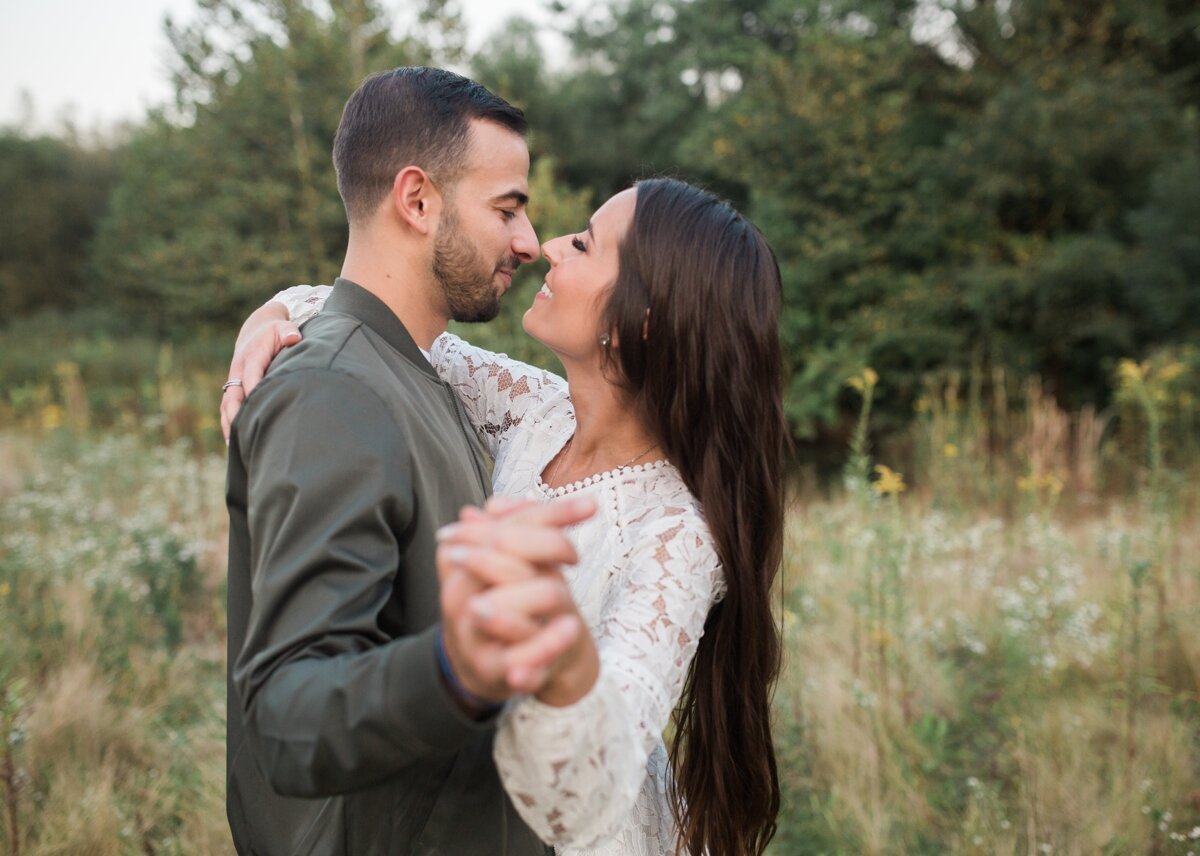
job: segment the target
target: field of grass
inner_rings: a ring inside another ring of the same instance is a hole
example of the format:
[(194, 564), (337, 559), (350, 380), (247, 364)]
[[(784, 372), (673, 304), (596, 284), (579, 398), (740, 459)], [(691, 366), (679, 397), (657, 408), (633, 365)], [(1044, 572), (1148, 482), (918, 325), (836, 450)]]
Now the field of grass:
[[(774, 854), (1200, 854), (1200, 492), (1175, 464), (1153, 423), (1122, 445), (1077, 413), (1068, 431), (1053, 428), (1064, 416), (1030, 387), (1012, 414), (957, 403), (958, 386), (944, 383), (926, 400), (927, 416), (906, 447), (904, 474), (881, 468), (888, 454), (871, 456), (861, 433), (843, 485), (801, 490), (791, 513), (782, 600), (788, 662), (776, 695), (779, 760), (786, 793)], [(68, 361), (42, 389), (29, 385), (0, 417), (0, 666), (0, 826), (8, 852), (24, 854), (219, 854), (231, 852), (224, 817), (224, 462), (209, 408), (217, 402), (211, 377), (184, 377), (167, 364), (125, 417), (101, 420), (90, 383)], [(1154, 376), (1144, 369), (1128, 386), (1130, 405)], [(865, 375), (857, 386), (868, 400), (874, 380)]]
[(1183, 854), (1200, 852), (1200, 701), (1196, 686), (1200, 659), (1200, 520), (1194, 512), (1164, 517), (1130, 503), (1105, 503), (1085, 513), (1039, 506), (1008, 520), (981, 509), (957, 510), (924, 502), (860, 497), (801, 505), (793, 516), (785, 618), (789, 662), (777, 696), (781, 764), (789, 793), (776, 853)]

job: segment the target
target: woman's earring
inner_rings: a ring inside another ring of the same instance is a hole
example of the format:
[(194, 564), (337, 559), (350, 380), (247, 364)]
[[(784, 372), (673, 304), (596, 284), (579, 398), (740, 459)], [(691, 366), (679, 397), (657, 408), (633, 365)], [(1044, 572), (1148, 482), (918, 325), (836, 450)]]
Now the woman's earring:
[(601, 346), (607, 348), (611, 343), (611, 339), (610, 334), (606, 333), (602, 334), (599, 340)]

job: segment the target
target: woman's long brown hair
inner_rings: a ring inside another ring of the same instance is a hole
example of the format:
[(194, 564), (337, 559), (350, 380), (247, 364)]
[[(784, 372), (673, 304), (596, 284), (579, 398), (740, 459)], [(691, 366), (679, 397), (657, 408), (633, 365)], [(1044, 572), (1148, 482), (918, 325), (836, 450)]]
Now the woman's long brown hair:
[(759, 231), (729, 205), (693, 186), (668, 178), (639, 182), (633, 223), (621, 246), (618, 276), (604, 315), (605, 330), (614, 331), (614, 362), (637, 410), (700, 503), (724, 570), (726, 593), (709, 614), (675, 714), (676, 731), (671, 756), (675, 784), (670, 794), (683, 848), (695, 856), (743, 856), (762, 853), (775, 832), (780, 793), (770, 725), (770, 696), (779, 669), (781, 645), (770, 597), (782, 554), (784, 497), (782, 461), (786, 430), (782, 401), (782, 363), (778, 331), (782, 287), (776, 257)]

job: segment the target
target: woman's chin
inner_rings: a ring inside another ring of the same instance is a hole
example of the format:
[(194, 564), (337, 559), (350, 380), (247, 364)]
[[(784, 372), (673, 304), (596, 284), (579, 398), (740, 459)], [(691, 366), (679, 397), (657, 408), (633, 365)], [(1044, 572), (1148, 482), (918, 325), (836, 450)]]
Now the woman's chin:
[(534, 329), (531, 329), (530, 315), (532, 312), (534, 307), (531, 306), (522, 316), (522, 326), (526, 334), (537, 341), (542, 343), (542, 340), (535, 331), (536, 327), (536, 322), (532, 325)]

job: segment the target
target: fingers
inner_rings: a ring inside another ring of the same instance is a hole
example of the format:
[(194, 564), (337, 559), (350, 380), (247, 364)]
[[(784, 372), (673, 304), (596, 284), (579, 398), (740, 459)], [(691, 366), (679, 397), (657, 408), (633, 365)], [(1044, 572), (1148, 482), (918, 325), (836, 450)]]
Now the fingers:
[(486, 513), (494, 517), (502, 517), (518, 511), (536, 506), (534, 501), (520, 498), (500, 495), (496, 495), (489, 498), (483, 508)]
[(241, 384), (227, 387), (223, 393), (220, 406), (221, 427), (225, 442), (229, 442), (231, 426), (247, 395), (261, 380), (275, 355), (284, 348), (296, 344), (302, 337), (299, 328), (293, 322), (284, 320), (266, 323), (252, 334), (242, 347), (236, 349), (231, 361), (228, 378), (241, 380)]
[(515, 693), (532, 693), (540, 689), (555, 672), (563, 667), (573, 648), (584, 638), (583, 624), (575, 614), (563, 614), (548, 622), (544, 628), (524, 641), (512, 645), (503, 651), (504, 676), (507, 684)]
[(301, 335), (298, 327), (291, 321), (276, 321), (266, 325), (250, 339), (242, 350), (242, 373), (234, 376), (242, 377), (245, 393), (249, 394), (265, 374), (275, 356), (283, 349), (300, 341)]
[(485, 546), (476, 546), (460, 544), (443, 544), (438, 547), (437, 562), (440, 574), (459, 572), (469, 573), (481, 587), (517, 583), (535, 578), (541, 570), (536, 564), (502, 549)]
[(563, 497), (544, 504), (531, 504), (506, 514), (505, 520), (529, 525), (563, 527), (574, 525), (592, 517), (596, 510), (595, 501), (585, 497)]
[(568, 587), (559, 574), (546, 574), (529, 580), (493, 588), (470, 598), (469, 605), (475, 625), (481, 631), (496, 640), (507, 643), (520, 642), (535, 634), (547, 621), (563, 613), (575, 612), (575, 608)]
[(472, 693), (486, 698), (503, 699), (514, 693), (536, 693), (552, 703), (567, 704), (581, 697), (594, 682), (598, 664), (595, 648), (575, 607), (564, 579), (558, 574), (546, 574), (524, 582), (484, 590), (469, 572), (455, 568), (442, 578), (441, 599), (447, 652), (457, 677)]
[[(448, 628), (447, 649), (456, 668), (462, 667), (464, 685), (488, 697), (515, 692), (550, 692), (553, 699), (573, 699), (594, 682), (595, 667), (578, 668), (571, 663), (592, 663), (595, 651), (557, 566), (577, 562), (577, 555), (563, 528), (588, 518), (597, 510), (593, 501), (573, 496), (546, 504), (496, 496), (483, 509), (464, 507), (458, 523), (439, 529), (437, 557), (443, 617)], [(590, 659), (579, 652), (593, 652)]]
[(463, 522), (482, 521), (501, 518), (513, 512), (537, 504), (532, 500), (528, 500), (504, 496), (494, 496), (489, 498), (482, 509), (472, 505), (464, 506), (460, 511), (459, 520)]
[(523, 498), (498, 495), (489, 498), (482, 509), (472, 506), (465, 506), (460, 513), (460, 520), (500, 519), (526, 525), (563, 527), (573, 525), (591, 517), (597, 509), (594, 501), (585, 497), (563, 497), (547, 503), (541, 503)]
[(244, 390), (238, 386), (231, 386), (223, 391), (220, 407), (220, 416), (221, 428), (226, 444), (229, 443), (232, 422), (245, 398)]
[[(578, 561), (577, 554), (562, 528), (590, 517), (595, 512), (595, 503), (587, 499), (572, 498), (545, 505), (525, 505), (501, 518), (481, 517), (474, 512), (465, 511), (460, 522), (443, 527), (438, 533), (438, 538), (443, 544), (482, 548), (509, 554), (514, 557), (536, 564), (573, 564)], [(456, 554), (460, 561), (465, 554)]]

